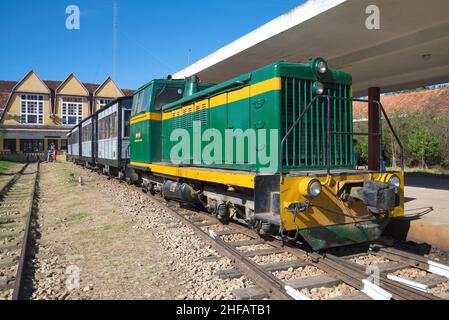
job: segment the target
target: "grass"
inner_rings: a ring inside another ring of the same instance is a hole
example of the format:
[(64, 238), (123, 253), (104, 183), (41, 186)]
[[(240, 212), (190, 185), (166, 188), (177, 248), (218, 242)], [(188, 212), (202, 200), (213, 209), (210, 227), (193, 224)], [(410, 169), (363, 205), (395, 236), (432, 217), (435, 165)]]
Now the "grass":
[(10, 168), (15, 166), (16, 164), (16, 163), (5, 161), (0, 161), (0, 174), (4, 174), (6, 170), (7, 171)]
[(85, 213), (77, 213), (70, 215), (66, 218), (65, 217), (65, 222), (68, 223), (73, 223), (80, 222), (84, 220), (89, 217), (89, 214)]
[(90, 228), (80, 231), (79, 233), (86, 242), (86, 244), (94, 242), (98, 244), (103, 245), (110, 243), (115, 239), (116, 239), (118, 234), (126, 235), (133, 230), (132, 225), (128, 224), (108, 224), (94, 228)]

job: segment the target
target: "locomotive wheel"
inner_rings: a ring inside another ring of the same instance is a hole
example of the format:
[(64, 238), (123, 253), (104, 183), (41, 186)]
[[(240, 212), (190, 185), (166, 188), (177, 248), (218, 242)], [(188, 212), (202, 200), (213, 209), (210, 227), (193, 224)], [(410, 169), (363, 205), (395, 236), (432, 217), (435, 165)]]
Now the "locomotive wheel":
[(276, 234), (277, 230), (278, 230), (278, 226), (274, 225), (275, 224), (266, 223), (262, 223), (261, 229), (260, 229), (259, 233), (263, 236), (271, 236), (275, 234)]

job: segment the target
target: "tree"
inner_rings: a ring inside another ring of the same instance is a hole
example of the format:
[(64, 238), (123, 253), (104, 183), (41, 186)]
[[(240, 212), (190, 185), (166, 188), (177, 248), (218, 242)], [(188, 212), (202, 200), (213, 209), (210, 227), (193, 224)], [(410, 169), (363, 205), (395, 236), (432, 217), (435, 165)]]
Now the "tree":
[(419, 128), (416, 132), (411, 138), (409, 142), (409, 147), (411, 152), (417, 159), (420, 163), (420, 168), (427, 168), (427, 164), (431, 161), (435, 159), (438, 154), (439, 150), (439, 144), (436, 138), (425, 128)]
[(358, 155), (358, 165), (363, 166), (368, 164), (368, 140), (366, 139), (359, 139), (356, 147)]

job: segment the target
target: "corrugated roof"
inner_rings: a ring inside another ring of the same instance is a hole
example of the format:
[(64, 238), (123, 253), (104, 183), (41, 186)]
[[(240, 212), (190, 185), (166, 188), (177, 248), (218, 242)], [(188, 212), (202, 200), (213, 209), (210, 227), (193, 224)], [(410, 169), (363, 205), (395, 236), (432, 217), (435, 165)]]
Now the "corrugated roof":
[[(417, 112), (424, 111), (428, 109), (446, 114), (449, 114), (449, 86), (445, 87), (400, 93), (381, 96), (381, 102), (385, 109), (387, 115), (391, 116), (397, 113), (412, 112)], [(354, 119), (368, 119), (367, 105), (368, 104), (356, 102), (354, 105)]]

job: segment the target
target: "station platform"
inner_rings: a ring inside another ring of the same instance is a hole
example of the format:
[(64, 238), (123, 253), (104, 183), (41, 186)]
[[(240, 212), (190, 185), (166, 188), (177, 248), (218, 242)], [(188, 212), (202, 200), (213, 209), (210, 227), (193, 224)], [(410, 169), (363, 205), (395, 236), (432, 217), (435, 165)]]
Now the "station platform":
[(395, 219), (387, 230), (387, 233), (395, 237), (420, 243), (426, 243), (442, 250), (449, 250), (449, 176), (416, 173), (406, 174), (405, 204), (406, 216), (400, 219)]

